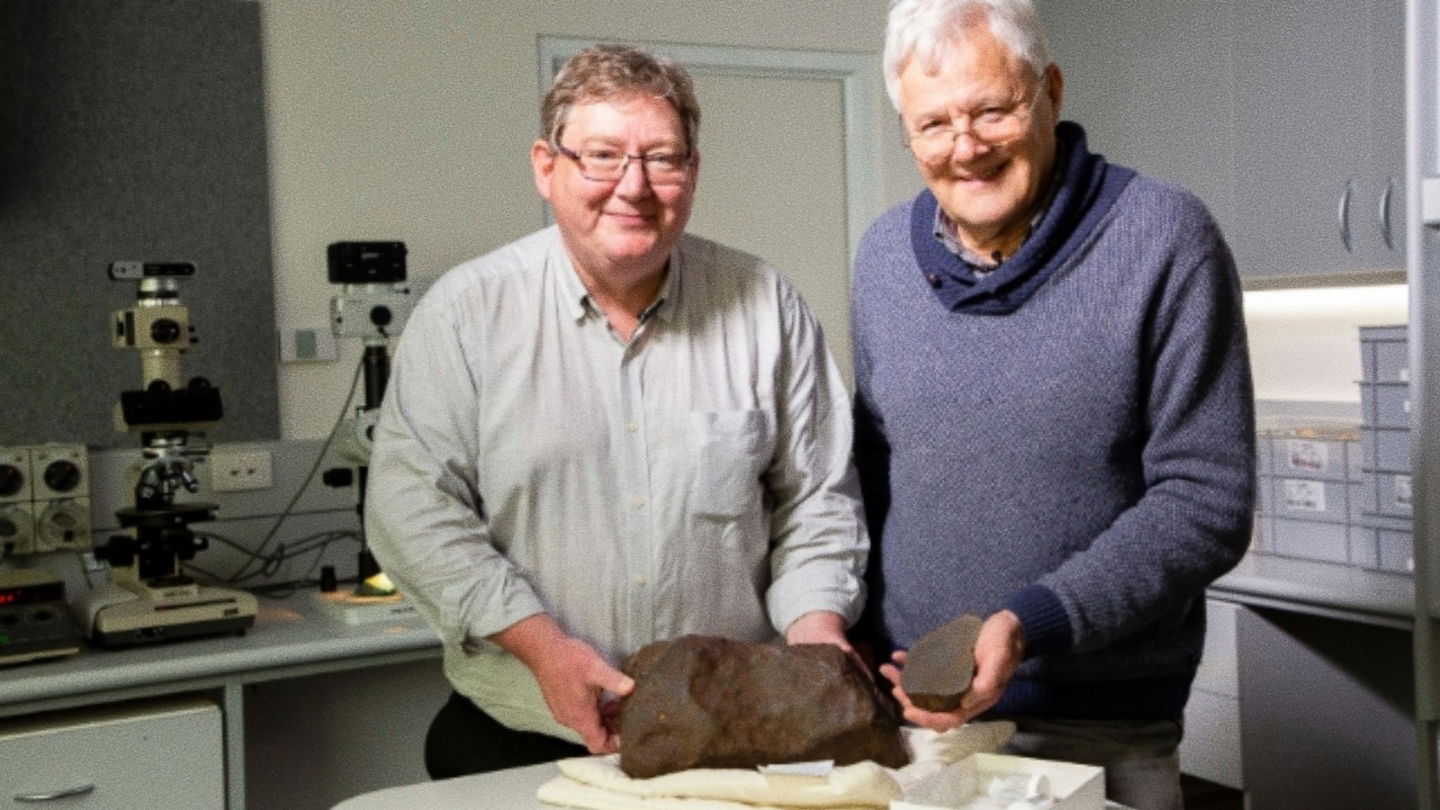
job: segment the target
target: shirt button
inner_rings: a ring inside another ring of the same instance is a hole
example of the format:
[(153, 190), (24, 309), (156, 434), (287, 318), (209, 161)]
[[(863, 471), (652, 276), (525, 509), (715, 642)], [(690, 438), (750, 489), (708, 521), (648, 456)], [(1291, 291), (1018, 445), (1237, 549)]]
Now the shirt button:
[(644, 505), (644, 499), (637, 497), (632, 500), (632, 504), (635, 509), (641, 509)]
[(647, 584), (647, 578), (642, 574), (637, 574), (634, 578), (635, 585), (639, 586), (643, 586)]
[(926, 276), (927, 283), (934, 288), (939, 288), (942, 284), (941, 278), (938, 274), (932, 273)]
[(632, 420), (626, 424), (626, 430), (631, 433), (634, 433), (638, 431), (638, 423)]

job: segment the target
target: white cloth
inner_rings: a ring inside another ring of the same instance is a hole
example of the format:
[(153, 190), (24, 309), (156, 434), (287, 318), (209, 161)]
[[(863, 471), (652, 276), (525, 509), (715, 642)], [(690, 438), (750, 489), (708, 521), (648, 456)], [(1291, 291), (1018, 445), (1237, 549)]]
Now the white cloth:
[(946, 766), (978, 752), (996, 752), (1013, 736), (1015, 725), (1007, 721), (972, 723), (942, 734), (922, 729), (902, 729), (912, 759), (910, 764), (898, 769), (886, 769), (870, 761), (834, 768), (828, 777), (778, 777), (740, 769), (693, 769), (646, 779), (632, 779), (619, 770), (617, 754), (560, 760), (561, 775), (541, 786), (536, 796), (543, 802), (588, 810), (794, 810), (801, 808), (832, 810), (867, 810), (885, 807), (910, 787)]

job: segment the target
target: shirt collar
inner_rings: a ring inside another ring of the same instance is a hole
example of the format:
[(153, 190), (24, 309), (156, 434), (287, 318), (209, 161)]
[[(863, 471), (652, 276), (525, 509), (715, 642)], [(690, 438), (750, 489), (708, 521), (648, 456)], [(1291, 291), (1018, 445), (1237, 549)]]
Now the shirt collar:
[[(600, 310), (591, 303), (589, 294), (571, 260), (557, 229), (557, 237), (551, 250), (551, 259), (559, 269), (558, 278), (563, 299), (573, 320), (578, 321), (593, 313), (598, 314)], [(680, 316), (679, 308), (682, 268), (681, 252), (677, 246), (671, 252), (665, 277), (654, 301), (641, 312), (639, 318), (642, 323), (652, 318), (668, 322), (675, 322)]]

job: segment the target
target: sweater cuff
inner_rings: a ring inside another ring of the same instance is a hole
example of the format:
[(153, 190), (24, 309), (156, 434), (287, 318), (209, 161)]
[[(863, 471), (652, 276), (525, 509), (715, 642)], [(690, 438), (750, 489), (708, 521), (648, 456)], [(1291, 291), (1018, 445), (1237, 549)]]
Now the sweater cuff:
[(1004, 606), (1019, 618), (1025, 638), (1025, 659), (1069, 649), (1073, 642), (1068, 614), (1057, 595), (1048, 588), (1038, 585), (1030, 585), (1010, 598)]

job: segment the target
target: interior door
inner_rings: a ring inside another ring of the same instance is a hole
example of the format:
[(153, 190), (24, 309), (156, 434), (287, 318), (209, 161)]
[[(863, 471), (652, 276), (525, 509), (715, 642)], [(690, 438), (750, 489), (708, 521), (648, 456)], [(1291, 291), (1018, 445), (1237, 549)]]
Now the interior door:
[(849, 260), (847, 238), (842, 86), (834, 79), (709, 75), (698, 71), (694, 77), (703, 114), (700, 140), (701, 164), (697, 196), (689, 230), (765, 258), (791, 280), (820, 320), (828, 343), (849, 386), (851, 378), (849, 335)]

